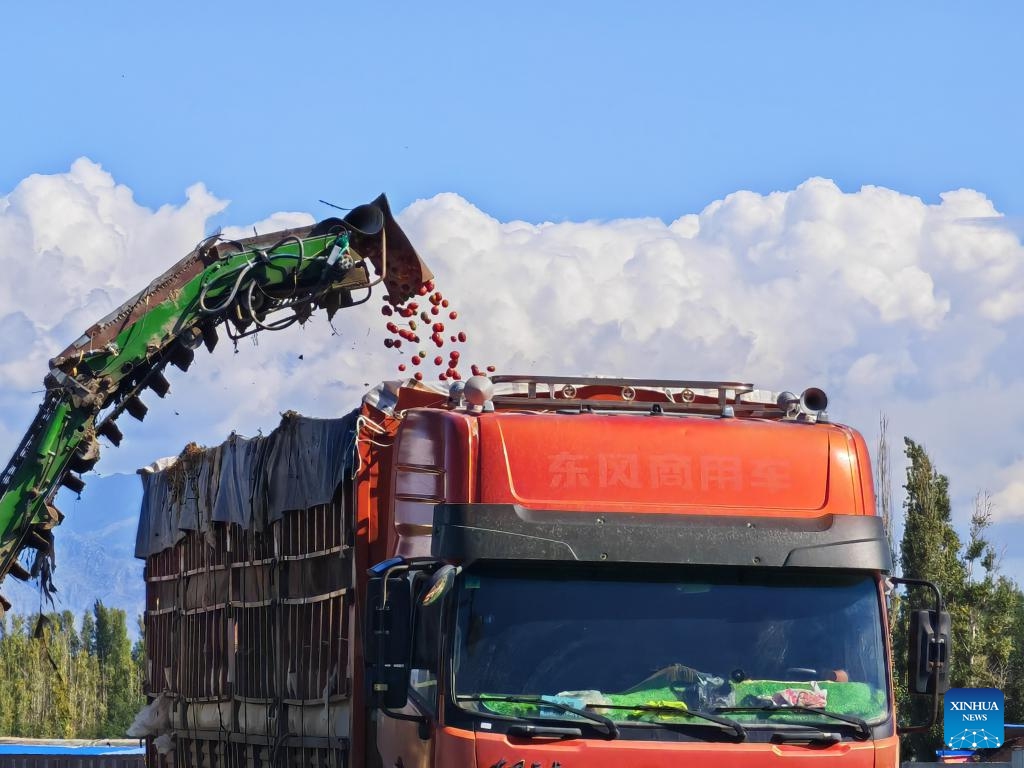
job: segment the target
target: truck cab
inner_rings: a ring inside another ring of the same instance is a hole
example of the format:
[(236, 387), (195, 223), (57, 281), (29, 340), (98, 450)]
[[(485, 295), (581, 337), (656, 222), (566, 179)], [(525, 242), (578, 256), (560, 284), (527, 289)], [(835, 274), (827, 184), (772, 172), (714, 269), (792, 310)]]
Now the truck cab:
[[(375, 446), (364, 445), (360, 470), (382, 490), (363, 499), (377, 523), (385, 558), (368, 570), (363, 648), (371, 740), (383, 766), (429, 767), (775, 765), (810, 756), (841, 766), (896, 766), (898, 750), (887, 611), (892, 552), (875, 505), (867, 447), (855, 429), (829, 423), (823, 392), (771, 395), (742, 383), (499, 376), (454, 387), (445, 405), (400, 396), (391, 413), (400, 415), (386, 465), (374, 461)], [(923, 693), (940, 689), (945, 639), (940, 605), (914, 618)]]

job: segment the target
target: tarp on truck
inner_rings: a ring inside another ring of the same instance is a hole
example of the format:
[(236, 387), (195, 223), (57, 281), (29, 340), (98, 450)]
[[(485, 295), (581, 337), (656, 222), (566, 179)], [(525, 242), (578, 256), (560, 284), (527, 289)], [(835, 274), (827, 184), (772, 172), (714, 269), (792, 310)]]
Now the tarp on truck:
[(316, 419), (290, 412), (284, 413), (280, 424), (269, 436), (250, 438), (233, 435), (219, 446), (206, 449), (190, 444), (178, 457), (160, 460), (139, 471), (144, 487), (134, 556), (143, 559), (173, 546), (188, 531), (204, 530), (214, 523), (234, 523), (246, 529), (262, 530), (291, 510), (305, 509), (330, 502), (342, 480), (354, 470), (357, 410), (339, 419)]

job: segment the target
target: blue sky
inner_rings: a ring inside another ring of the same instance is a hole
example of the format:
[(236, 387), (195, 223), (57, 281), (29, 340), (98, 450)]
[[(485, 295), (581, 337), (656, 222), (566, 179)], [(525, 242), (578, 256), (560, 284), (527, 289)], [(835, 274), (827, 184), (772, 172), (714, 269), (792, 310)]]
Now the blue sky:
[(8, 189), (27, 174), (63, 171), (81, 154), (95, 159), (150, 207), (180, 200), (184, 188), (199, 179), (232, 203), (232, 217), (253, 220), (270, 210), (313, 210), (319, 197), (350, 203), (387, 190), (399, 207), (440, 191), (455, 190), (500, 219), (551, 220), (675, 215), (736, 191), (789, 189), (812, 175), (833, 178), (844, 191), (875, 183), (934, 201), (939, 192), (964, 186), (984, 191), (1004, 213), (1024, 214), (1020, 128), (1024, 123), (1024, 100), (1019, 98), (1024, 12), (1017, 3), (566, 3), (389, 3), (384, 11), (376, 3), (178, 3), (17, 3), (6, 8), (0, 43), (7, 69), (3, 97), (9, 113), (0, 129), (8, 154), (0, 169), (0, 188)]
[[(219, 225), (250, 225), (280, 211), (330, 216), (318, 197), (351, 206), (386, 191), (421, 251), (475, 324), (500, 370), (751, 379), (773, 389), (824, 385), (833, 396), (834, 413), (873, 437), (880, 409), (889, 413), (894, 453), (906, 433), (925, 443), (951, 481), (962, 532), (976, 491), (988, 488), (998, 506), (1008, 571), (1024, 581), (1024, 369), (1015, 340), (1024, 335), (1024, 194), (1023, 5), (1016, 3), (514, 3), (376, 4), (233, 2), (180, 4), (39, 2), (8, 5), (0, 22), (0, 59), (4, 66), (0, 181), (0, 355), (0, 454), (8, 455), (34, 411), (47, 358)], [(335, 415), (351, 405), (366, 380), (394, 374), (394, 363), (360, 317), (359, 333), (339, 341), (311, 329), (199, 367), (143, 425), (126, 425), (126, 448), (106, 452), (100, 472), (123, 472), (178, 450), (188, 438), (214, 443), (236, 428), (247, 435), (274, 427), (276, 412), (293, 407), (315, 415)], [(42, 275), (31, 260), (54, 255), (67, 274)], [(969, 222), (1000, 213), (1009, 224), (991, 230)], [(534, 282), (504, 263), (540, 265)], [(530, 330), (510, 339), (506, 330), (521, 322)], [(603, 221), (544, 229), (539, 223)], [(313, 358), (322, 386), (308, 386)], [(304, 370), (292, 352), (306, 348)]]

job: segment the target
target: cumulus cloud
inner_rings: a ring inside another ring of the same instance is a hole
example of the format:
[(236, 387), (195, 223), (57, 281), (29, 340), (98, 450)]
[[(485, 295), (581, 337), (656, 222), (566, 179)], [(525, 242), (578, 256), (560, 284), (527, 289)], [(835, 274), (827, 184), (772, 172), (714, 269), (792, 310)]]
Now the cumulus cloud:
[[(925, 443), (951, 478), (965, 514), (978, 487), (993, 490), (1003, 525), (1024, 524), (1024, 476), (1016, 437), (1024, 426), (1024, 374), (1012, 343), (1024, 330), (1024, 246), (983, 193), (952, 190), (933, 203), (876, 186), (845, 193), (829, 180), (814, 178), (791, 190), (767, 194), (739, 191), (668, 223), (655, 219), (554, 223), (502, 222), (451, 192), (415, 202), (398, 218), (460, 313), (470, 339), (463, 356), (507, 373), (554, 372), (678, 378), (743, 379), (771, 389), (827, 388), (834, 404), (832, 414), (873, 434), (879, 411), (887, 411), (894, 443), (905, 433)], [(30, 177), (0, 201), (0, 261), (8, 279), (0, 288), (0, 447), (9, 451), (32, 413), (47, 359), (191, 248), (226, 204), (197, 183), (179, 205), (147, 210), (96, 164), (82, 158), (66, 174)], [(274, 427), (278, 412), (292, 407), (314, 415), (336, 415), (351, 407), (368, 384), (397, 375), (398, 353), (383, 348), (383, 321), (377, 300), (337, 315), (333, 328), (321, 317), (301, 328), (220, 347), (187, 375), (172, 375), (174, 395), (151, 411), (145, 426), (125, 424), (126, 446), (105, 456), (100, 471), (125, 470), (177, 451), (188, 438), (217, 443), (233, 428), (247, 434)], [(310, 223), (308, 214), (280, 213), (254, 225), (261, 232)], [(235, 237), (253, 232), (252, 223), (225, 231)]]
[(579, 370), (619, 370), (620, 362), (651, 375), (747, 376), (793, 387), (811, 377), (885, 393), (921, 374), (912, 345), (977, 320), (988, 330), (1000, 325), (983, 313), (979, 299), (987, 289), (961, 276), (965, 269), (985, 281), (994, 261), (987, 250), (995, 237), (1008, 255), (1012, 240), (1018, 261), (1022, 250), (1014, 235), (963, 226), (956, 249), (943, 249), (934, 232), (963, 216), (991, 210), (991, 205), (980, 193), (959, 191), (934, 206), (893, 191), (870, 187), (851, 194), (825, 179), (812, 179), (792, 191), (763, 195), (740, 191), (669, 224), (654, 220), (546, 224), (500, 223), (453, 194), (414, 203), (402, 216), (403, 224), (445, 282), (472, 284), (483, 274), (497, 286), (510, 286), (493, 293), (477, 291), (458, 293), (487, 341), (501, 339), (502, 363)]
[(1020, 459), (998, 473), (999, 477), (998, 484), (1001, 488), (992, 499), (993, 505), (993, 517), (997, 520), (1003, 520), (1021, 517), (1024, 512), (1024, 459)]
[(0, 260), (6, 277), (0, 284), (0, 386), (6, 392), (39, 387), (48, 357), (63, 348), (83, 330), (161, 272), (169, 263), (187, 253), (202, 236), (207, 219), (227, 206), (198, 183), (189, 188), (182, 206), (166, 205), (154, 211), (135, 203), (131, 190), (119, 184), (97, 164), (82, 157), (65, 174), (29, 176), (0, 201)]
[(240, 239), (253, 236), (257, 234), (264, 234), (311, 225), (316, 221), (310, 213), (300, 212), (278, 212), (250, 226), (229, 226), (224, 228), (221, 233), (223, 237), (231, 239)]

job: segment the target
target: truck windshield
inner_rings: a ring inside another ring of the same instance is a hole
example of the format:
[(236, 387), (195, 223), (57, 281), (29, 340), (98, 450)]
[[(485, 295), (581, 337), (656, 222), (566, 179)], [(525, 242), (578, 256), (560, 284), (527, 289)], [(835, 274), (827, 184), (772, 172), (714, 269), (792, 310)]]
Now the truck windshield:
[(842, 731), (845, 721), (812, 710), (849, 716), (848, 721), (882, 721), (889, 711), (880, 597), (876, 580), (870, 574), (787, 571), (717, 567), (635, 571), (478, 569), (463, 574), (458, 601), (458, 631), (454, 651), (454, 691), (462, 706), (499, 715), (566, 719), (564, 708), (544, 706), (544, 700), (598, 713), (618, 722), (642, 724), (699, 722), (698, 713), (719, 713), (750, 728), (792, 727), (793, 723)]

